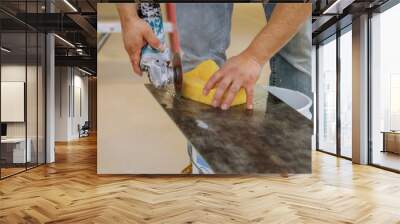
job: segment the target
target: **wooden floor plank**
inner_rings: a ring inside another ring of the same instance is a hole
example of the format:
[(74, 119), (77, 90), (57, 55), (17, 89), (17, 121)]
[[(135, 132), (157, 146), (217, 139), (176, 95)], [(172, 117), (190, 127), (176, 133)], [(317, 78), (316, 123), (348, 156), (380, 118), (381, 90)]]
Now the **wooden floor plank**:
[(278, 176), (204, 177), (181, 177), (173, 176), (141, 177), (130, 175), (110, 175), (102, 176), (96, 174), (96, 137), (93, 136), (66, 144), (56, 144), (56, 163), (42, 166), (0, 181), (0, 223), (400, 223), (400, 195), (400, 175), (368, 166), (355, 165), (348, 161), (318, 152), (313, 152), (313, 173), (308, 175), (294, 175), (287, 178)]

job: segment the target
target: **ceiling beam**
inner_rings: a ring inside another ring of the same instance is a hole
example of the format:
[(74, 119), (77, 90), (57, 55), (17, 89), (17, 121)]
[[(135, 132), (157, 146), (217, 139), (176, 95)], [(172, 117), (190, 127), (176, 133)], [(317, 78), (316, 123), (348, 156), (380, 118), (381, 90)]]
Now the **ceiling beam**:
[(87, 56), (55, 56), (55, 65), (58, 66), (66, 66), (81, 67), (85, 67), (89, 68), (94, 71), (96, 71), (97, 65), (97, 60), (95, 57)]
[(86, 18), (79, 14), (68, 14), (67, 16), (72, 20), (79, 26), (91, 37), (96, 37), (97, 32), (95, 28), (88, 22)]

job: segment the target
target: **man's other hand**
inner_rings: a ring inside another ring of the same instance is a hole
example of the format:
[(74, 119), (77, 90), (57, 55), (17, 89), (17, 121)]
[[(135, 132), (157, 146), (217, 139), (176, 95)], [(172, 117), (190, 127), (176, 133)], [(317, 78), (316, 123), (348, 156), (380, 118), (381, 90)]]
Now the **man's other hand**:
[(225, 64), (216, 72), (212, 76), (208, 81), (203, 90), (203, 95), (208, 95), (211, 89), (216, 88), (216, 92), (212, 102), (213, 107), (221, 107), (221, 109), (226, 110), (230, 107), (236, 95), (241, 88), (244, 88), (246, 93), (246, 103), (247, 109), (253, 109), (253, 103), (254, 87), (260, 75), (261, 69), (261, 65), (246, 51), (227, 60)]

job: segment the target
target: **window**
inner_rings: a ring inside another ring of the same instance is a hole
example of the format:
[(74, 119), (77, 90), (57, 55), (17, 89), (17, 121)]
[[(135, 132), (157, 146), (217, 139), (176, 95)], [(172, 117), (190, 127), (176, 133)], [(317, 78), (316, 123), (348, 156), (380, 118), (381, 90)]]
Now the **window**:
[(318, 149), (324, 151), (332, 153), (336, 153), (336, 38), (324, 44), (319, 46), (318, 51), (318, 88), (318, 102), (319, 106), (318, 113)]
[[(0, 66), (0, 75), (1, 105), (0, 109), (1, 119), (1, 132), (2, 137), (0, 147), (0, 178), (4, 178), (37, 166), (41, 164), (45, 163), (45, 71), (44, 67), (45, 63), (45, 35), (39, 31), (19, 21), (5, 13), (0, 12), (0, 17), (4, 20), (0, 25), (0, 45), (1, 49)], [(21, 1), (18, 2), (12, 1), (5, 2), (1, 1), (0, 7), (6, 7), (10, 9), (14, 9), (21, 16), (28, 15), (25, 13), (42, 13), (44, 1), (25, 2)]]
[(340, 154), (345, 157), (352, 158), (352, 38), (351, 25), (350, 30), (346, 32), (340, 36), (340, 123), (341, 121), (340, 128)]
[(371, 76), (371, 96), (370, 101), (371, 107), (370, 116), (371, 124), (370, 128), (372, 145), (370, 157), (372, 164), (373, 164), (396, 170), (400, 170), (400, 66), (399, 59), (400, 45), (398, 41), (400, 38), (400, 32), (396, 28), (400, 19), (400, 3), (381, 13), (374, 15), (371, 20), (372, 37), (371, 50), (372, 67)]

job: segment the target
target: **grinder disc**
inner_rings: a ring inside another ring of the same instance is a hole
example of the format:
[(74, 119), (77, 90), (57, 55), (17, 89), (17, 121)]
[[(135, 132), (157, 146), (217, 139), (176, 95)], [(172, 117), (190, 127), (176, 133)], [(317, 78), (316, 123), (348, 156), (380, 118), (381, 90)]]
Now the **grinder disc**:
[(174, 82), (175, 92), (180, 95), (181, 94), (183, 78), (183, 72), (181, 60), (180, 55), (179, 53), (175, 53), (173, 57), (173, 66), (174, 78)]

